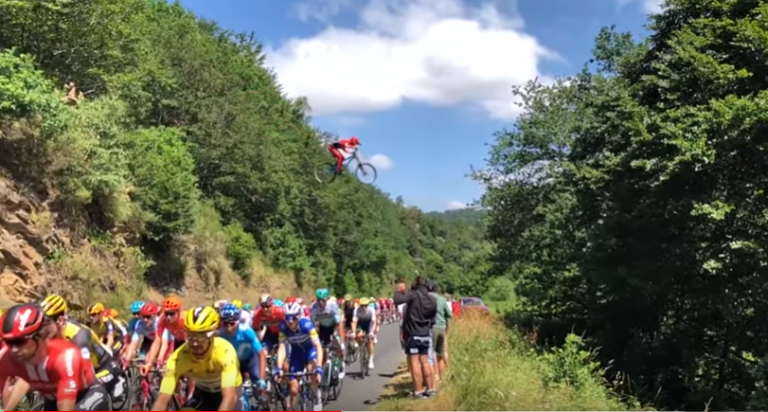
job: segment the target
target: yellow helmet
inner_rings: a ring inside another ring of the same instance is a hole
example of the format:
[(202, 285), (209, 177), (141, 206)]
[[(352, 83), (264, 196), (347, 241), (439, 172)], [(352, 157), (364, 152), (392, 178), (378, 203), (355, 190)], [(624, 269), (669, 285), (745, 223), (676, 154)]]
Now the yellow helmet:
[(42, 308), (45, 315), (49, 317), (53, 317), (64, 314), (68, 310), (67, 303), (64, 298), (58, 295), (48, 295), (40, 304), (41, 308)]
[(353, 298), (352, 294), (348, 293), (344, 295), (344, 300), (347, 301), (351, 301)]
[(370, 304), (370, 299), (366, 297), (362, 297), (364, 298), (360, 298), (359, 303), (362, 306), (366, 306)]
[(184, 327), (191, 332), (209, 332), (217, 330), (219, 326), (219, 315), (216, 310), (209, 306), (200, 306), (188, 311), (187, 312), (184, 321)]
[(242, 301), (238, 299), (234, 299), (231, 303), (239, 309), (242, 309), (243, 305), (243, 303)]
[(97, 315), (102, 314), (106, 310), (105, 306), (101, 303), (96, 303), (89, 306), (88, 305), (87, 311), (89, 315)]

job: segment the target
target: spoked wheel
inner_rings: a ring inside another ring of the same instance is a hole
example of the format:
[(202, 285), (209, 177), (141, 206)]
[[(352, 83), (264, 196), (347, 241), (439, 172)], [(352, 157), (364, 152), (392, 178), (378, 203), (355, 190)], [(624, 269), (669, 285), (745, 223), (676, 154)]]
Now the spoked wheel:
[(319, 183), (329, 183), (336, 179), (337, 175), (335, 171), (335, 166), (328, 166), (327, 164), (321, 165), (315, 170), (314, 175), (316, 179)]
[(368, 163), (360, 163), (355, 170), (355, 175), (358, 180), (363, 183), (368, 184), (372, 184), (376, 181), (377, 175), (377, 170), (372, 164)]
[[(342, 390), (343, 384), (344, 379), (342, 379), (338, 378), (338, 373), (341, 372), (337, 370), (336, 372), (337, 376), (336, 383), (337, 384), (332, 387), (332, 398), (334, 401), (338, 401)], [(337, 363), (339, 367), (343, 365), (343, 363), (339, 360)]]

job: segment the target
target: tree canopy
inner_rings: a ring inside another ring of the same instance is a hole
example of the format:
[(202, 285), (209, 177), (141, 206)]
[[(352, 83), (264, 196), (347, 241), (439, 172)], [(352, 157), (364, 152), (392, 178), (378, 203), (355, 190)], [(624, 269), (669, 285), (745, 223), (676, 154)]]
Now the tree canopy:
[(592, 58), (579, 74), (548, 84), (533, 82), (515, 91), (526, 111), (511, 129), (499, 132), (486, 170), (476, 176), (488, 186), (482, 204), (489, 209), (488, 233), (493, 242), (492, 273), (515, 282), (519, 305), (515, 321), (540, 327), (540, 339), (561, 339), (573, 329), (588, 336), (615, 379), (617, 372), (625, 373), (624, 387), (663, 407), (684, 410), (740, 410), (765, 408), (768, 300), (762, 292), (768, 284), (768, 196), (765, 189), (768, 182), (768, 78), (766, 72), (768, 2), (753, 0), (669, 0), (664, 11), (650, 20), (651, 36), (637, 43), (630, 34), (604, 28), (597, 37)]

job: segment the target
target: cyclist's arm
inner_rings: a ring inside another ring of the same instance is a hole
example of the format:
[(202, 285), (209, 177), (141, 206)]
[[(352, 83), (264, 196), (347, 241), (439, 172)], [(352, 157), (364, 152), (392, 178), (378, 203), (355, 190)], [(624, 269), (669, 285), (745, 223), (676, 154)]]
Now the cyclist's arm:
[[(11, 387), (10, 391), (6, 393), (7, 397), (3, 399), (3, 408), (10, 411), (15, 410), (24, 398), (24, 396), (30, 391), (30, 384), (21, 378), (17, 378), (15, 384)], [(4, 386), (8, 377), (4, 375), (0, 375), (0, 387)]]
[(317, 331), (313, 326), (309, 333), (311, 339), (317, 352), (317, 367), (322, 368), (323, 363), (324, 361), (323, 357), (324, 355), (322, 345), (319, 338)]
[(223, 362), (221, 376), (221, 388), (222, 400), (218, 411), (232, 411), (236, 405), (238, 400), (237, 391), (237, 382), (240, 375), (237, 355), (233, 347), (230, 346), (224, 350), (222, 354)]
[(152, 366), (156, 360), (162, 345), (162, 338), (167, 336), (167, 330), (163, 329), (158, 331), (156, 336), (145, 359), (145, 365)]
[(68, 349), (55, 360), (54, 366), (58, 380), (56, 397), (57, 405), (57, 410), (64, 411), (75, 410), (75, 406), (78, 393), (84, 388), (82, 378), (84, 374), (83, 369), (86, 367), (91, 368), (90, 363), (85, 359), (78, 359), (74, 349)]
[(279, 336), (279, 341), (277, 355), (277, 361), (276, 366), (277, 364), (279, 368), (285, 361), (286, 355), (286, 350), (285, 345), (287, 345), (285, 337), (285, 335), (281, 332)]
[(246, 334), (252, 346), (254, 351), (259, 357), (259, 379), (266, 379), (266, 369), (267, 357), (266, 350), (257, 337), (253, 329), (247, 329)]
[(158, 356), (158, 360), (166, 359), (166, 354), (170, 345), (171, 338), (171, 334), (166, 327), (161, 338), (161, 343), (159, 352)]
[(371, 309), (371, 316), (372, 318), (371, 323), (372, 321), (371, 329), (371, 333), (375, 333), (377, 325), (378, 325), (377, 312), (375, 309)]
[(107, 347), (111, 350), (112, 350), (114, 343), (114, 325), (111, 319), (104, 319), (106, 332), (105, 331), (106, 343)]
[(358, 316), (357, 312), (358, 310), (356, 307), (353, 312), (353, 318), (351, 326), (351, 331), (352, 333), (356, 333), (359, 319)]
[(133, 330), (129, 345), (128, 350), (125, 356), (127, 362), (130, 362), (140, 347), (140, 346), (143, 341), (143, 334), (139, 333), (138, 326)]
[[(166, 371), (160, 386), (160, 392), (152, 407), (152, 411), (166, 411), (168, 404), (176, 390), (179, 377), (185, 373), (185, 371), (177, 371), (176, 366), (180, 363), (176, 361), (176, 354), (173, 354), (166, 365)], [(156, 342), (160, 339), (156, 339)]]

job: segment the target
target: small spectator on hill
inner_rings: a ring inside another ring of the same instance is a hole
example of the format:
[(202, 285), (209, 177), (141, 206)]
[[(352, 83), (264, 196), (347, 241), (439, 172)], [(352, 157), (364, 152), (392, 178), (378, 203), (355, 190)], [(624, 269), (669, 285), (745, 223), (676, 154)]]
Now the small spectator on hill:
[(446, 298), (438, 293), (438, 286), (434, 281), (430, 281), (428, 285), (429, 294), (436, 298), (436, 315), (434, 325), (432, 329), (433, 350), (436, 356), (436, 360), (435, 364), (436, 368), (435, 375), (438, 381), (445, 377), (447, 371), (448, 357), (447, 332), (448, 322), (452, 317), (452, 309)]
[[(435, 393), (434, 378), (433, 371), (429, 363), (429, 353), (431, 346), (431, 330), (434, 324), (437, 308), (437, 300), (429, 294), (427, 287), (427, 279), (419, 274), (414, 282), (410, 291), (406, 291), (404, 282), (398, 285), (398, 289), (393, 298), (395, 304), (406, 304), (402, 329), (406, 355), (410, 364), (410, 370), (414, 386), (413, 396), (419, 400), (430, 396)], [(427, 384), (427, 390), (423, 389), (423, 379)]]

